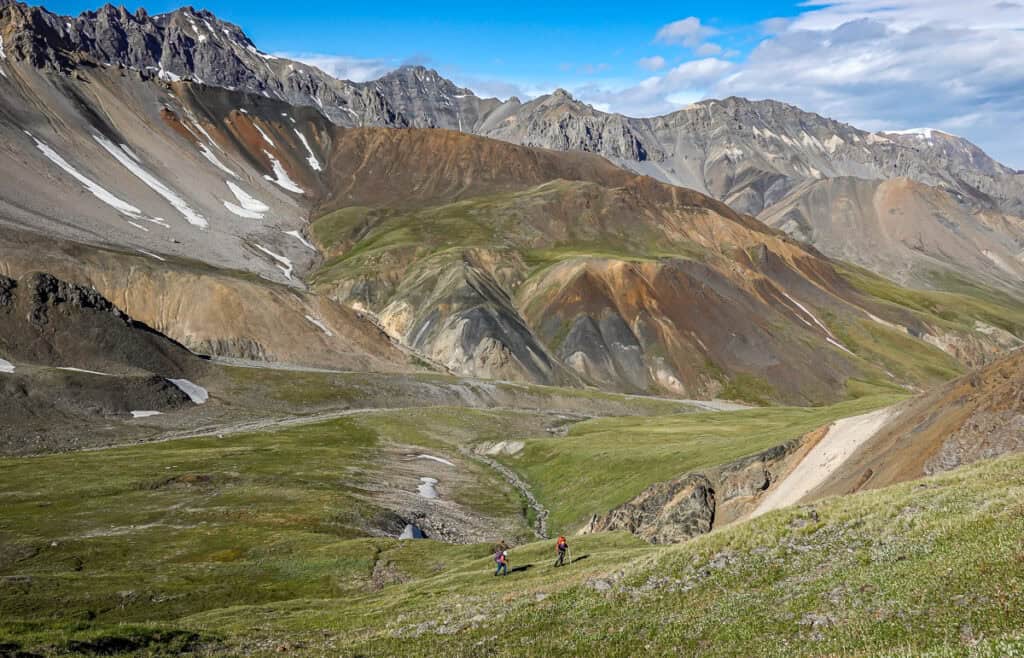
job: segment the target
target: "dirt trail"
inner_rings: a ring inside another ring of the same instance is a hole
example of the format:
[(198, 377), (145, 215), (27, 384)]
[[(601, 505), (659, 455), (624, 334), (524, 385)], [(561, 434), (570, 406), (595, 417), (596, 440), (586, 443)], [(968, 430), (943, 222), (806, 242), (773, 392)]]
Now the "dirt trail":
[(887, 408), (873, 412), (836, 421), (826, 435), (782, 481), (771, 488), (758, 507), (750, 514), (751, 519), (771, 511), (798, 503), (809, 493), (824, 482), (863, 444), (874, 436), (894, 412), (894, 408)]

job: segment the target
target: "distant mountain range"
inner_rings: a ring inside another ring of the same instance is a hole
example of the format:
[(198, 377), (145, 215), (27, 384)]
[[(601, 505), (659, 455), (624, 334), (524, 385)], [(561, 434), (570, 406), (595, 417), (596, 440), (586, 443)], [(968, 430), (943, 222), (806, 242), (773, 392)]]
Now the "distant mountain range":
[[(0, 273), (16, 278), (40, 269), (73, 284), (92, 286), (131, 316), (199, 353), (321, 367), (396, 372), (445, 369), (459, 375), (705, 398), (718, 395), (755, 402), (822, 403), (873, 390), (912, 390), (938, 382), (1020, 344), (1024, 323), (1021, 296), (1021, 177), (961, 139), (938, 133), (879, 136), (775, 102), (707, 101), (665, 117), (642, 120), (598, 112), (561, 91), (532, 101), (481, 99), (425, 68), (405, 67), (368, 84), (336, 80), (314, 68), (261, 53), (239, 28), (189, 8), (158, 16), (109, 7), (71, 19), (8, 0), (0, 3), (0, 171)], [(943, 295), (911, 291), (827, 256), (836, 255), (898, 280), (952, 291)]]
[[(662, 117), (634, 118), (598, 111), (562, 90), (532, 100), (481, 98), (423, 66), (402, 67), (374, 81), (359, 83), (336, 79), (314, 67), (262, 53), (239, 27), (191, 7), (155, 16), (109, 6), (71, 18), (7, 0), (3, 1), (3, 32), (8, 56), (44, 69), (72, 73), (81, 66), (119, 67), (167, 81), (183, 79), (317, 109), (335, 125), (455, 129), (529, 146), (593, 152), (636, 172), (711, 195), (741, 212), (753, 214), (833, 255), (857, 262), (912, 285), (935, 286), (935, 272), (950, 268), (961, 275), (980, 276), (990, 284), (1017, 288), (1022, 285), (1024, 241), (1020, 218), (1024, 213), (1024, 175), (999, 163), (965, 139), (931, 129), (898, 133), (872, 133), (778, 102), (733, 98), (704, 101)], [(892, 196), (869, 200), (862, 185), (857, 195), (839, 194), (833, 185), (825, 193), (820, 182), (840, 177), (877, 182), (905, 177), (950, 197), (939, 202), (922, 187), (904, 186), (908, 207), (929, 209), (910, 221), (927, 233), (891, 235), (877, 216), (891, 211)], [(846, 216), (857, 215), (842, 227), (832, 217), (839, 207)]]

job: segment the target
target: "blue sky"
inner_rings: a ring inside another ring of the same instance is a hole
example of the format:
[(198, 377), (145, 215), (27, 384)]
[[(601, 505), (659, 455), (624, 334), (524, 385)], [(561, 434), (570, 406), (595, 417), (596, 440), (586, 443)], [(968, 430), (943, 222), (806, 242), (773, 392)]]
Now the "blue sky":
[[(874, 131), (932, 127), (968, 137), (1009, 165), (1024, 169), (1024, 106), (1024, 0), (834, 0), (739, 2), (647, 2), (636, 6), (598, 2), (524, 3), (515, 4), (468, 2), (425, 3), (421, 2), (335, 3), (300, 1), (273, 3), (209, 0), (204, 7), (242, 27), (262, 50), (305, 60), (341, 77), (369, 80), (403, 63), (423, 63), (482, 95), (531, 97), (562, 87), (601, 109), (642, 117), (665, 113), (702, 98), (732, 95), (782, 100)], [(72, 15), (95, 7), (95, 3), (61, 1), (44, 3), (50, 10)], [(151, 14), (175, 9), (179, 3), (155, 1), (144, 5)]]

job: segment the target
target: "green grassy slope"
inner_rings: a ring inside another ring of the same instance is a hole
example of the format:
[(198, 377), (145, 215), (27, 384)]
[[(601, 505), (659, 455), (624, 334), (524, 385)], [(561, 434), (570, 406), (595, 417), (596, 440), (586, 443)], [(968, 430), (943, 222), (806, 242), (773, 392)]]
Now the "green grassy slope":
[[(3, 517), (5, 543), (37, 524), (38, 541), (6, 556), (0, 574), (0, 644), (47, 652), (120, 646), (135, 655), (188, 649), (200, 654), (398, 655), (549, 655), (868, 656), (1013, 656), (1024, 650), (1024, 456), (980, 464), (935, 478), (771, 514), (677, 546), (653, 548), (621, 533), (571, 539), (576, 564), (553, 570), (550, 541), (513, 548), (511, 566), (522, 569), (505, 578), (493, 578), (489, 547), (342, 537), (313, 531), (301, 517), (322, 512), (307, 499), (281, 497), (287, 489), (269, 487), (263, 499), (212, 496), (205, 514), (231, 525), (190, 531), (142, 529), (113, 538), (73, 537), (87, 528), (146, 521), (139, 497), (107, 506), (93, 526), (89, 518), (118, 491), (116, 470), (100, 471), (82, 455), (53, 458), (54, 479), (77, 468), (75, 480), (92, 482), (59, 496), (43, 482), (35, 486), (20, 468), (4, 462), (3, 495), (18, 513)], [(146, 455), (125, 449), (116, 464), (131, 473)], [(203, 499), (202, 492), (183, 488), (178, 500), (191, 507)], [(177, 458), (203, 449), (193, 441)], [(168, 458), (176, 449), (148, 445), (144, 453), (160, 448)], [(36, 523), (40, 508), (49, 510), (49, 521)], [(88, 490), (97, 502), (74, 502)], [(365, 448), (366, 436), (352, 440)]]
[[(596, 535), (574, 543), (588, 559), (560, 572), (541, 564), (516, 577), (516, 588), (489, 578), (484, 560), (465, 566), (477, 579), (438, 576), (434, 589), (423, 583), (413, 591), (390, 590), (376, 597), (378, 609), (363, 620), (381, 626), (363, 637), (347, 640), (341, 645), (366, 655), (569, 655), (592, 656), (665, 655), (746, 656), (1015, 656), (1024, 653), (1024, 497), (1024, 457), (1019, 456), (967, 468), (935, 478), (861, 495), (828, 500), (813, 508), (789, 509), (676, 546), (636, 552), (626, 546), (616, 550), (630, 561), (626, 565), (594, 549), (613, 538)], [(261, 617), (277, 632), (329, 627), (345, 604), (323, 603), (308, 626), (296, 608), (267, 610)], [(475, 615), (497, 605), (501, 622), (492, 624)], [(222, 613), (194, 620), (217, 625), (228, 621)], [(541, 560), (525, 550), (522, 561)]]
[[(574, 426), (567, 438), (541, 438), (550, 417), (527, 412), (470, 410), (446, 407), (373, 411), (322, 423), (223, 438), (193, 439), (102, 451), (0, 461), (0, 498), (4, 503), (0, 535), (0, 633), (30, 647), (66, 648), (68, 642), (120, 637), (133, 646), (208, 643), (221, 648), (245, 641), (253, 615), (274, 627), (273, 637), (290, 637), (323, 628), (352, 639), (376, 637), (373, 630), (412, 613), (454, 594), (458, 603), (485, 615), (498, 595), (519, 602), (523, 584), (517, 580), (488, 584), (490, 546), (451, 546), (433, 542), (407, 543), (365, 536), (390, 518), (373, 491), (397, 477), (396, 454), (421, 451), (455, 460), (470, 477), (450, 484), (444, 497), (480, 514), (507, 520), (519, 529), (504, 538), (519, 542), (529, 537), (524, 501), (493, 472), (461, 452), (477, 443), (511, 439), (526, 440), (523, 456), (506, 458), (531, 484), (552, 515), (554, 533), (592, 511), (605, 511), (656, 481), (744, 456), (797, 436), (831, 420), (891, 403), (892, 397), (871, 397), (822, 409), (760, 409), (712, 414), (677, 414), (647, 418), (591, 420)], [(534, 565), (514, 578), (527, 578), (528, 593), (573, 587), (585, 573), (598, 578), (614, 568), (633, 569), (661, 553), (629, 535), (598, 535), (573, 541), (576, 557), (587, 556), (568, 573), (546, 570), (551, 548), (546, 542), (514, 548), (513, 567)]]
[(395, 463), (406, 451), (427, 453), (456, 461), (463, 477), (444, 482), (446, 499), (496, 519), (504, 519), (512, 541), (532, 537), (525, 523), (522, 500), (489, 468), (459, 455), (457, 444), (471, 436), (518, 436), (542, 431), (544, 418), (532, 414), (437, 408), (367, 414), (274, 431), (221, 438), (190, 439), (135, 447), (0, 461), (0, 638), (9, 635), (56, 638), (97, 627), (176, 618), (203, 610), (299, 598), (347, 596), (372, 589), (375, 554), (396, 544), (366, 536), (394, 519), (374, 493), (397, 477)]
[(875, 395), (827, 407), (809, 408), (776, 407), (724, 413), (660, 416), (645, 418), (613, 418), (597, 419), (574, 425), (565, 438), (529, 438), (522, 453), (501, 457), (502, 461), (522, 474), (551, 511), (549, 524), (553, 532), (575, 530), (588, 520), (591, 514), (606, 512), (636, 496), (652, 483), (669, 480), (685, 473), (729, 462), (786, 442), (840, 418), (856, 415), (894, 404), (902, 397), (896, 395)]

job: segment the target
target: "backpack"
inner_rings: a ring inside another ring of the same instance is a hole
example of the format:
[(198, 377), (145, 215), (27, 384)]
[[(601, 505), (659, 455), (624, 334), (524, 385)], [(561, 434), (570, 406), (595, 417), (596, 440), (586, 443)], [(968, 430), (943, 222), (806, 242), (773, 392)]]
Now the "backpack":
[(500, 550), (495, 553), (494, 558), (493, 558), (496, 563), (501, 563), (502, 554), (503, 554), (501, 550)]

